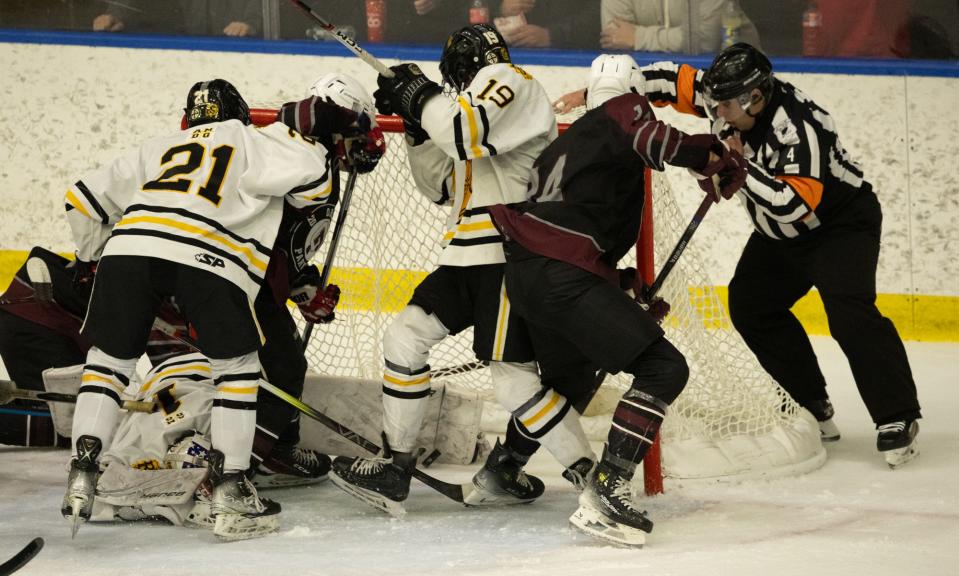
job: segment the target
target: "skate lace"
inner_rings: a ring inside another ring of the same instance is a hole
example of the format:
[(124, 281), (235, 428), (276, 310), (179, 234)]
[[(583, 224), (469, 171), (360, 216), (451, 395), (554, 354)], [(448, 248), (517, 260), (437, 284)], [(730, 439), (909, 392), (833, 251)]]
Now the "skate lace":
[(319, 465), (318, 459), (315, 453), (311, 450), (306, 450), (296, 446), (293, 451), (293, 459), (298, 463), (310, 469)]
[(897, 433), (901, 432), (905, 430), (906, 424), (904, 421), (898, 421), (878, 426), (878, 430), (879, 434), (890, 433)]
[(528, 490), (532, 490), (532, 484), (529, 479), (525, 472), (521, 471), (516, 475), (516, 482)]
[(391, 461), (378, 458), (357, 458), (350, 467), (352, 471), (360, 475), (375, 475), (382, 471), (385, 465)]
[(619, 501), (622, 505), (631, 510), (638, 511), (638, 509), (633, 503), (633, 497), (630, 482), (621, 478), (616, 480), (610, 495), (612, 497)]

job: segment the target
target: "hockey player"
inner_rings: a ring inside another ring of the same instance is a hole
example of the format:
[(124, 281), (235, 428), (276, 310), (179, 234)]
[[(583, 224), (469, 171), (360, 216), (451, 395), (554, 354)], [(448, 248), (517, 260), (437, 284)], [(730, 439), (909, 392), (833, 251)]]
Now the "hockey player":
[[(706, 71), (662, 61), (639, 69), (631, 60), (622, 66), (624, 56), (600, 56), (594, 63), (588, 96), (631, 91), (646, 95), (655, 103), (712, 120), (712, 132), (742, 151), (749, 163), (749, 178), (738, 194), (755, 228), (742, 253), (729, 286), (730, 319), (763, 367), (794, 399), (818, 419), (823, 441), (840, 439), (824, 377), (806, 333), (790, 308), (814, 286), (819, 290), (832, 334), (848, 359), (856, 384), (878, 431), (877, 447), (890, 467), (900, 466), (918, 454), (916, 439), (921, 411), (907, 355), (894, 325), (876, 308), (876, 278), (881, 232), (881, 208), (873, 187), (840, 143), (832, 117), (800, 90), (776, 77), (766, 56), (751, 45), (740, 43), (722, 51)], [(610, 74), (615, 67), (623, 72)]]
[[(62, 513), (73, 520), (73, 530), (91, 514), (99, 454), (110, 446), (117, 416), (119, 397), (130, 381), (161, 298), (172, 296), (197, 332), (200, 351), (209, 358), (216, 390), (211, 417), (211, 469), (216, 535), (231, 539), (257, 536), (277, 529), (279, 505), (260, 499), (244, 472), (249, 464), (255, 424), (255, 401), (261, 370), (256, 351), (262, 339), (251, 305), (265, 277), (285, 200), (297, 208), (319, 203), (332, 190), (332, 175), (339, 161), (333, 149), (278, 123), (259, 129), (250, 126), (249, 108), (231, 83), (218, 79), (194, 84), (187, 97), (187, 130), (156, 138), (79, 181), (67, 191), (67, 215), (78, 249), (78, 282), (91, 282), (95, 270), (98, 277), (82, 332), (94, 343), (88, 354), (73, 423), (76, 456), (72, 461)], [(371, 118), (330, 105), (323, 120), (312, 135), (331, 143), (331, 133), (363, 140), (372, 129)], [(348, 145), (341, 150), (347, 161), (355, 148)]]
[[(616, 407), (606, 446), (598, 463), (585, 459), (571, 466), (564, 475), (585, 488), (570, 522), (581, 531), (621, 544), (642, 545), (653, 524), (634, 504), (630, 483), (636, 467), (654, 441), (668, 405), (679, 395), (686, 383), (689, 373), (684, 357), (666, 338), (655, 317), (622, 289), (624, 284), (641, 297), (644, 285), (631, 274), (617, 273), (616, 264), (636, 244), (643, 210), (645, 168), (663, 170), (666, 164), (688, 168), (705, 177), (703, 187), (714, 196), (733, 193), (745, 180), (745, 163), (739, 153), (726, 147), (713, 135), (688, 135), (657, 120), (645, 97), (629, 94), (595, 106), (546, 149), (536, 161), (529, 202), (513, 206), (500, 205), (489, 208), (495, 224), (506, 240), (506, 288), (515, 311), (526, 320), (543, 372), (553, 366), (595, 365), (613, 374), (624, 370), (635, 378)], [(590, 382), (587, 371), (579, 381)]]
[[(493, 27), (473, 24), (448, 36), (439, 68), (455, 98), (444, 97), (442, 88), (425, 76), (415, 64), (393, 66), (394, 78), (378, 77), (379, 90), (374, 94), (379, 112), (398, 114), (405, 120), (410, 167), (419, 190), (438, 204), (452, 203), (438, 267), (418, 285), (408, 305), (394, 319), (382, 338), (385, 361), (383, 388), (385, 458), (335, 458), (331, 480), (355, 496), (387, 512), (402, 513), (416, 459), (414, 446), (430, 393), (429, 351), (449, 335), (474, 327), (473, 351), (480, 360), (489, 360), (494, 384), (517, 416), (525, 419), (533, 433), (564, 420), (568, 402), (540, 385), (527, 333), (511, 310), (503, 288), (503, 240), (489, 219), (488, 206), (523, 201), (533, 161), (558, 133), (547, 96), (539, 83), (523, 70), (513, 65), (505, 42)], [(474, 482), (478, 489), (474, 500), (467, 496), (467, 503), (529, 502), (543, 493), (543, 483), (521, 471), (526, 458), (498, 442)]]
[[(307, 366), (303, 344), (286, 303), (289, 298), (296, 303), (303, 318), (310, 323), (327, 323), (333, 320), (340, 290), (334, 283), (319, 288), (320, 272), (310, 261), (323, 242), (339, 197), (340, 186), (339, 169), (332, 172), (332, 186), (314, 200), (318, 203), (306, 209), (298, 209), (288, 202), (284, 206), (282, 223), (267, 276), (268, 289), (260, 290), (254, 305), (266, 342), (259, 355), (269, 381), (294, 397), (301, 397)], [(254, 483), (261, 487), (298, 485), (325, 479), (330, 468), (330, 458), (324, 454), (299, 447), (299, 413), (293, 406), (271, 394), (262, 394), (259, 398), (253, 456), (256, 461)], [(367, 90), (352, 77), (341, 73), (329, 73), (317, 78), (311, 85), (306, 100), (285, 104), (278, 113), (278, 121), (303, 134), (320, 134), (329, 150), (346, 144), (321, 135), (331, 133), (320, 125), (328, 115), (323, 113), (331, 104), (374, 119), (376, 113)], [(354, 166), (362, 173), (372, 170), (385, 150), (385, 141), (380, 133), (377, 142), (369, 142), (370, 149), (352, 156), (351, 165), (338, 166), (342, 171)]]

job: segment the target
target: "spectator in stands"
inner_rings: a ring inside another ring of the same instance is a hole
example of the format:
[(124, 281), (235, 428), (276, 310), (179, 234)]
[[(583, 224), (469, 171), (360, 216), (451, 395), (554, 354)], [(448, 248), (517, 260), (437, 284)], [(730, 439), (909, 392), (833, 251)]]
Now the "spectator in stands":
[(173, 0), (161, 4), (142, 0), (127, 0), (123, 3), (110, 3), (107, 11), (95, 17), (91, 26), (95, 31), (198, 35), (224, 35), (238, 37), (257, 35), (262, 18), (262, 3), (258, 0)]
[(817, 5), (822, 15), (822, 26), (818, 36), (821, 56), (868, 57), (908, 57), (910, 52), (908, 25), (912, 8), (912, 0), (818, 0)]
[(502, 0), (499, 4), (498, 16), (494, 19), (494, 23), (509, 45), (517, 47), (548, 48), (596, 49), (598, 45), (596, 35), (600, 13), (599, 5), (596, 1), (582, 2), (575, 0)]
[[(603, 25), (600, 41), (602, 49), (649, 51), (680, 52), (694, 54), (719, 51), (722, 40), (721, 16), (726, 0), (601, 0), (601, 21)], [(759, 35), (751, 20), (742, 12), (738, 40), (758, 47)]]

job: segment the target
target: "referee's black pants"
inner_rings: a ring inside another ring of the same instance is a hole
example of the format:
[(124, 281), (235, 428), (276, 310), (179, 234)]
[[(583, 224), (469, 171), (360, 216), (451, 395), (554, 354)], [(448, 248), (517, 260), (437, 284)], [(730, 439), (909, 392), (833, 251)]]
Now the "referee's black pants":
[(876, 307), (876, 272), (878, 261), (882, 215), (878, 201), (873, 193), (864, 193), (845, 208), (843, 213), (825, 228), (814, 231), (801, 240), (772, 240), (754, 231), (746, 245), (729, 286), (729, 305), (732, 322), (763, 367), (797, 402), (808, 408), (816, 401), (827, 398), (826, 383), (807, 335), (790, 308), (813, 287), (817, 288), (823, 301), (830, 331), (847, 358), (860, 394), (874, 422), (878, 425), (902, 419), (919, 418), (920, 412), (916, 389), (904, 347), (895, 327)]

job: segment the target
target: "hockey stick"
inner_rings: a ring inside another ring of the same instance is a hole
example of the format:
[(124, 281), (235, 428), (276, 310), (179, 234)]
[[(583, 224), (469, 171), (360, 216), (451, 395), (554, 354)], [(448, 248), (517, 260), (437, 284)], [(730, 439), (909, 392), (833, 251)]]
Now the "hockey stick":
[[(321, 423), (343, 437), (375, 455), (382, 452), (381, 447), (346, 427), (338, 423), (319, 411), (266, 381), (261, 380), (260, 387), (264, 388), (279, 398), (287, 402), (309, 417)], [(463, 503), (465, 494), (472, 489), (472, 484), (453, 484), (442, 481), (429, 475), (415, 467), (412, 473), (413, 477), (447, 497), (459, 503)]]
[[(334, 227), (327, 255), (321, 275), (318, 290), (325, 290), (332, 269), (332, 265), (349, 207), (358, 172), (355, 166), (350, 172), (345, 190), (342, 198), (340, 202), (340, 207)], [(307, 350), (312, 332), (315, 324), (308, 322), (302, 337), (303, 343), (303, 352)]]
[(44, 545), (44, 541), (42, 537), (36, 537), (21, 550), (10, 559), (0, 565), (0, 576), (7, 576), (15, 572), (24, 566), (40, 552)]
[(706, 214), (715, 202), (710, 195), (706, 195), (681, 236), (676, 245), (664, 264), (660, 272), (656, 277), (652, 285), (646, 290), (644, 296), (648, 303), (658, 292), (667, 278), (687, 246), (693, 235), (703, 220)]
[[(32, 390), (19, 389), (14, 382), (6, 380), (0, 380), (0, 405), (6, 404), (15, 399), (20, 399), (44, 401), (50, 402), (77, 403), (77, 395), (72, 394), (49, 392), (43, 392)], [(151, 413), (156, 409), (156, 405), (152, 402), (124, 400), (121, 406), (121, 408), (129, 411)]]
[(325, 30), (333, 35), (339, 42), (382, 75), (389, 78), (394, 77), (394, 73), (386, 65), (359, 46), (355, 41), (335, 26), (326, 20), (311, 8), (311, 7), (301, 0), (291, 0), (292, 3), (307, 13)]

